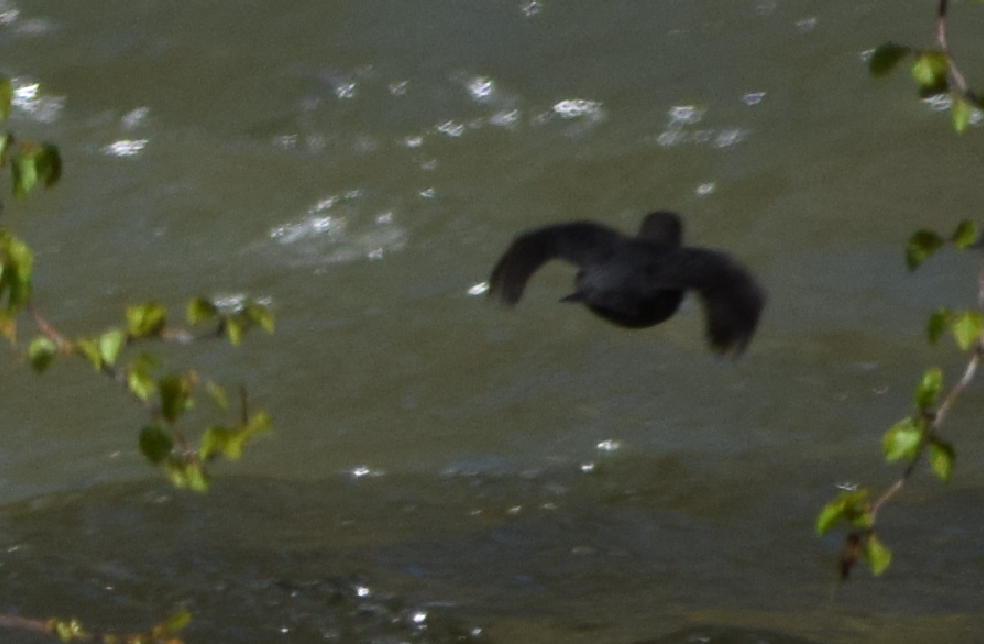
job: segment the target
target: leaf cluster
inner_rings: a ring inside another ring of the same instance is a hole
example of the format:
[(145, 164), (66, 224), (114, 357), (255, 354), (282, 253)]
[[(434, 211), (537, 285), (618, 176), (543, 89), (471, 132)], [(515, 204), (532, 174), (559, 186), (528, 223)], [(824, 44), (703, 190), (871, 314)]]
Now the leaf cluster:
[(886, 76), (899, 66), (904, 59), (911, 58), (910, 74), (918, 89), (919, 96), (924, 98), (940, 94), (950, 93), (953, 103), (951, 110), (953, 128), (961, 134), (969, 124), (974, 107), (980, 109), (984, 106), (976, 94), (968, 91), (954, 91), (949, 80), (951, 62), (947, 53), (939, 49), (922, 50), (891, 42), (887, 42), (878, 46), (871, 55), (868, 64), (869, 73), (874, 77)]
[[(48, 371), (62, 355), (82, 358), (98, 373), (110, 377), (149, 411), (150, 419), (139, 432), (139, 450), (151, 464), (162, 469), (175, 486), (201, 491), (207, 488), (206, 465), (219, 457), (238, 459), (246, 442), (270, 429), (271, 421), (265, 412), (250, 413), (242, 389), (239, 419), (230, 424), (205, 426), (196, 448), (178, 427), (179, 420), (194, 407), (200, 379), (194, 369), (178, 373), (163, 370), (158, 356), (148, 351), (127, 351), (147, 341), (171, 341), (187, 344), (211, 338), (226, 338), (232, 346), (240, 345), (245, 334), (255, 327), (271, 334), (274, 330), (274, 316), (268, 306), (246, 297), (222, 306), (204, 295), (191, 298), (184, 309), (187, 325), (206, 329), (196, 334), (189, 330), (169, 327), (166, 308), (154, 301), (129, 306), (121, 323), (100, 333), (69, 338), (57, 331), (30, 305), (33, 257), (28, 244), (0, 227), (0, 333), (13, 345), (17, 345), (17, 318), (28, 310), (40, 331), (29, 342), (26, 352), (28, 364), (38, 374)], [(61, 156), (56, 146), (16, 140), (12, 133), (0, 133), (0, 171), (10, 168), (12, 196), (22, 198), (38, 187), (50, 188), (58, 182), (62, 173)], [(13, 91), (10, 79), (0, 76), (0, 128), (11, 113)], [(205, 379), (204, 390), (222, 411), (228, 408), (228, 398), (222, 386)], [(67, 634), (71, 629), (63, 624), (59, 627)]]
[[(60, 354), (77, 356), (85, 360), (97, 371), (113, 378), (150, 411), (151, 420), (140, 430), (138, 443), (141, 452), (151, 465), (161, 468), (176, 487), (202, 491), (207, 489), (206, 464), (221, 456), (231, 460), (240, 458), (243, 446), (251, 439), (269, 430), (271, 423), (266, 412), (249, 413), (245, 403), (246, 393), (241, 391), (243, 403), (239, 420), (231, 425), (208, 425), (203, 432), (196, 450), (177, 428), (179, 419), (194, 408), (200, 379), (193, 369), (182, 373), (162, 372), (160, 361), (155, 354), (143, 351), (126, 360), (121, 359), (123, 350), (145, 340), (176, 338), (183, 343), (226, 336), (231, 344), (238, 345), (244, 332), (255, 325), (271, 333), (273, 329), (273, 315), (267, 306), (246, 299), (237, 310), (224, 312), (206, 297), (198, 296), (189, 301), (186, 307), (186, 322), (213, 325), (213, 329), (198, 337), (185, 330), (168, 330), (166, 309), (154, 301), (127, 307), (124, 325), (111, 328), (98, 336), (69, 339), (49, 331), (32, 339), (27, 352), (28, 362), (39, 374), (50, 368)], [(205, 380), (204, 391), (220, 410), (228, 409), (228, 397), (223, 387), (211, 380)]]
[[(969, 381), (984, 350), (984, 314), (978, 310), (953, 311), (940, 308), (930, 314), (926, 327), (926, 337), (933, 345), (949, 330), (958, 348), (971, 355), (964, 377), (952, 387), (949, 395), (943, 398), (944, 378), (941, 368), (930, 368), (925, 371), (913, 391), (913, 412), (888, 428), (882, 438), (882, 453), (887, 463), (905, 461), (907, 465), (903, 476), (875, 501), (870, 501), (870, 492), (864, 488), (841, 492), (822, 508), (816, 519), (815, 529), (818, 535), (823, 535), (840, 523), (847, 523), (851, 529), (845, 540), (841, 556), (841, 577), (845, 580), (858, 561), (863, 561), (875, 575), (881, 574), (890, 562), (892, 552), (878, 539), (875, 529), (878, 508), (893, 495), (913, 472), (917, 463), (925, 456), (934, 475), (944, 483), (949, 482), (954, 469), (956, 453), (954, 446), (939, 436), (938, 429), (943, 416), (957, 395)], [(913, 271), (948, 243), (958, 250), (977, 248), (980, 244), (978, 228), (972, 221), (962, 221), (948, 237), (928, 229), (917, 230), (910, 238), (906, 248), (906, 264)]]
[(184, 644), (179, 635), (191, 620), (191, 614), (186, 610), (182, 610), (170, 616), (163, 622), (156, 624), (146, 631), (137, 633), (87, 632), (80, 621), (76, 619), (66, 620), (52, 619), (45, 622), (40, 630), (51, 633), (64, 643), (88, 642), (95, 642), (99, 644)]

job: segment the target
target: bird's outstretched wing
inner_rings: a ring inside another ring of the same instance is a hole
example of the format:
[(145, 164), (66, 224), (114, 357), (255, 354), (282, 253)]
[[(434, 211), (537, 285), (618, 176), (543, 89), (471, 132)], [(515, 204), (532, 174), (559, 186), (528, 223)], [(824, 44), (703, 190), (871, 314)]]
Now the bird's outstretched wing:
[(654, 256), (648, 270), (654, 288), (677, 288), (696, 291), (699, 295), (704, 309), (707, 339), (714, 351), (722, 354), (733, 353), (737, 356), (743, 352), (754, 333), (766, 301), (765, 292), (748, 270), (725, 253), (709, 249), (684, 247)]
[(507, 304), (514, 304), (520, 300), (529, 279), (542, 265), (553, 259), (562, 259), (583, 268), (607, 262), (625, 243), (626, 237), (617, 231), (602, 225), (590, 222), (573, 222), (534, 229), (517, 237), (495, 266), (490, 279), (489, 297), (498, 299)]

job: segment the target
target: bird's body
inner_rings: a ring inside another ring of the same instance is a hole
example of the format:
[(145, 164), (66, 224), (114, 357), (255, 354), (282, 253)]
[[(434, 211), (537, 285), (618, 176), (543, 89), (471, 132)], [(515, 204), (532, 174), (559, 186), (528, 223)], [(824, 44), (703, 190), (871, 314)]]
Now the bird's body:
[(575, 291), (560, 301), (584, 304), (594, 313), (613, 323), (630, 328), (643, 328), (661, 323), (676, 313), (687, 290), (699, 292), (705, 309), (708, 339), (714, 351), (741, 353), (753, 334), (765, 301), (764, 292), (749, 272), (723, 252), (681, 245), (682, 225), (676, 213), (654, 212), (646, 217), (637, 236), (628, 236), (604, 225), (585, 221), (547, 226), (529, 231), (519, 236), (495, 266), (490, 282), (490, 295), (510, 305), (518, 302), (529, 279), (543, 264), (552, 259), (563, 259), (578, 266)]

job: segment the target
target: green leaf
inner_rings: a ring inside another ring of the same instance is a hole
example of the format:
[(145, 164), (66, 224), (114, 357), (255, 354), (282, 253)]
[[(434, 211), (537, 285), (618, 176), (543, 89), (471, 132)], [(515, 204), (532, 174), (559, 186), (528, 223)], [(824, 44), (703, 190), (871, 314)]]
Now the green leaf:
[(178, 633), (182, 630), (190, 623), (192, 615), (188, 610), (182, 610), (168, 617), (162, 625), (161, 623), (161, 628), (165, 633), (170, 634)]
[(839, 498), (825, 504), (816, 518), (815, 526), (815, 530), (818, 535), (822, 535), (829, 531), (838, 521), (845, 518), (846, 507), (843, 501)]
[(33, 263), (33, 256), (28, 246), (21, 239), (4, 233), (0, 238), (0, 293), (7, 291), (7, 301), (6, 313), (15, 314), (28, 303), (31, 290), (31, 275)]
[(103, 334), (99, 339), (99, 352), (104, 364), (112, 366), (116, 361), (120, 350), (125, 340), (125, 336), (121, 329), (111, 329)]
[(224, 410), (228, 408), (228, 397), (223, 387), (213, 381), (209, 380), (206, 384), (206, 389), (208, 393), (213, 400), (220, 408)]
[(154, 465), (158, 465), (171, 455), (173, 447), (173, 440), (169, 432), (159, 425), (148, 425), (141, 429), (139, 437), (139, 445), (141, 453)]
[(149, 400), (153, 394), (156, 388), (156, 384), (150, 373), (151, 369), (157, 366), (157, 362), (153, 355), (147, 353), (143, 353), (129, 363), (127, 370), (127, 387), (136, 397), (145, 402)]
[(158, 337), (162, 332), (166, 323), (166, 311), (163, 306), (155, 302), (149, 302), (142, 304), (129, 306), (126, 311), (127, 325), (127, 331), (130, 336), (135, 338), (148, 337)]
[(207, 478), (203, 469), (197, 463), (189, 463), (184, 470), (188, 488), (197, 492), (205, 492), (208, 488)]
[(925, 371), (921, 379), (914, 392), (914, 402), (917, 407), (924, 410), (933, 405), (937, 398), (942, 387), (942, 370), (938, 368), (932, 368)]
[(929, 446), (929, 459), (932, 471), (942, 482), (948, 482), (951, 477), (955, 460), (955, 451), (952, 445), (937, 439), (933, 439)]
[(225, 319), (224, 330), (229, 339), (231, 346), (239, 346), (241, 342), (243, 331), (242, 327), (239, 321), (229, 315)]
[(868, 495), (867, 489), (861, 488), (859, 489), (840, 492), (835, 499), (827, 503), (818, 515), (815, 524), (815, 529), (818, 535), (823, 535), (840, 520), (844, 520), (864, 528), (870, 527), (873, 522), (867, 501)]
[(236, 460), (241, 457), (242, 447), (246, 439), (245, 432), (218, 426), (209, 426), (201, 438), (198, 453), (200, 458), (204, 460), (211, 458), (220, 453), (230, 460)]
[(155, 384), (153, 378), (141, 372), (132, 370), (128, 370), (127, 375), (127, 386), (128, 390), (141, 400), (145, 402), (149, 400), (153, 394), (155, 389)]
[(87, 634), (84, 630), (82, 624), (77, 620), (73, 619), (69, 621), (57, 620), (52, 620), (48, 622), (51, 632), (59, 638), (63, 642), (76, 642), (88, 638)]
[(869, 60), (868, 68), (871, 75), (875, 77), (881, 77), (886, 75), (892, 71), (902, 59), (910, 53), (912, 49), (891, 42), (887, 42), (877, 47)]
[(922, 229), (915, 232), (910, 238), (908, 242), (906, 254), (907, 258), (907, 263), (909, 270), (915, 270), (923, 262), (930, 257), (943, 245), (944, 241), (942, 237), (933, 231), (926, 229)]
[(18, 238), (14, 236), (7, 236), (4, 241), (3, 250), (6, 257), (6, 264), (8, 269), (11, 268), (20, 273), (25, 273), (30, 274), (33, 263), (33, 257), (28, 245)]
[(958, 134), (962, 134), (968, 127), (973, 110), (973, 107), (959, 96), (954, 96), (951, 112), (952, 122), (954, 129)]
[(911, 68), (912, 77), (923, 91), (943, 91), (946, 87), (947, 62), (946, 57), (941, 51), (923, 51), (916, 54), (916, 59)]
[(98, 344), (95, 340), (87, 338), (80, 338), (75, 341), (74, 346), (76, 352), (80, 354), (89, 361), (96, 371), (102, 371), (104, 366), (102, 355)]
[(272, 421), (269, 415), (263, 411), (259, 411), (250, 418), (246, 428), (247, 434), (254, 435), (268, 432), (272, 426)]
[(0, 161), (5, 161), (5, 157), (9, 148), (14, 142), (13, 136), (8, 133), (2, 133), (0, 136)]
[(217, 308), (211, 301), (201, 295), (190, 300), (189, 301), (186, 308), (186, 317), (187, 323), (193, 325), (203, 321), (207, 321), (217, 316)]
[(964, 220), (958, 225), (953, 234), (951, 239), (955, 248), (960, 249), (964, 249), (971, 246), (977, 241), (978, 237), (977, 226), (972, 220)]
[(914, 422), (911, 417), (907, 417), (889, 429), (883, 437), (882, 445), (884, 458), (890, 462), (905, 458), (913, 458), (916, 454), (923, 435), (923, 427), (921, 423)]
[(9, 77), (5, 76), (0, 76), (0, 121), (6, 121), (9, 117), (12, 108), (13, 90), (13, 86)]
[(28, 356), (30, 364), (33, 370), (38, 373), (42, 373), (51, 365), (55, 358), (57, 353), (56, 343), (49, 338), (44, 336), (37, 336), (31, 342), (28, 349)]
[(872, 533), (867, 538), (864, 545), (863, 554), (866, 562), (873, 575), (878, 576), (883, 573), (890, 563), (891, 557), (891, 551), (883, 545), (876, 535)]
[(930, 343), (935, 344), (945, 331), (952, 319), (952, 314), (948, 309), (940, 308), (933, 312), (930, 316), (927, 324), (926, 333), (928, 339)]
[(258, 326), (271, 335), (274, 331), (274, 317), (272, 312), (265, 306), (251, 302), (247, 304), (244, 310), (244, 314), (247, 320)]
[(204, 460), (210, 459), (219, 454), (230, 460), (237, 460), (241, 457), (243, 446), (257, 434), (268, 432), (271, 426), (271, 419), (267, 413), (262, 411), (253, 415), (245, 426), (241, 426), (234, 428), (215, 426), (210, 426), (202, 436), (198, 452), (200, 458)]
[(967, 350), (974, 346), (981, 336), (982, 330), (984, 326), (984, 317), (981, 313), (973, 311), (965, 311), (955, 314), (951, 328), (952, 333), (957, 344), (962, 350)]
[(13, 151), (11, 161), (11, 169), (12, 191), (15, 197), (24, 197), (36, 186), (40, 184), (47, 188), (53, 186), (60, 179), (62, 171), (62, 163), (60, 153), (56, 146), (49, 144), (36, 145), (22, 142), (19, 147)]
[(197, 463), (179, 460), (172, 457), (163, 462), (163, 467), (165, 472), (168, 476), (174, 486), (180, 489), (188, 488), (194, 491), (203, 492), (207, 490), (208, 486), (206, 477), (204, 472)]
[(194, 384), (194, 375), (190, 373), (183, 376), (173, 375), (162, 378), (158, 384), (161, 400), (161, 413), (166, 420), (173, 423), (179, 416), (189, 410), (193, 405), (191, 394)]
[(15, 197), (25, 197), (37, 184), (40, 178), (38, 171), (36, 156), (29, 151), (20, 150), (16, 152), (11, 160), (11, 170), (12, 192)]

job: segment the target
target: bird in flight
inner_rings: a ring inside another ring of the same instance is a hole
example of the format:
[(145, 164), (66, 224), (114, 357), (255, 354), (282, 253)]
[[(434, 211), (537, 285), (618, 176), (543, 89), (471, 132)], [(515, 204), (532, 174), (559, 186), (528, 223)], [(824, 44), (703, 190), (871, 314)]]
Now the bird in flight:
[(741, 355), (753, 335), (766, 300), (765, 292), (748, 270), (726, 253), (712, 249), (682, 246), (682, 222), (678, 214), (659, 210), (646, 216), (637, 235), (630, 236), (604, 225), (588, 221), (557, 224), (529, 230), (519, 235), (493, 268), (488, 296), (512, 306), (520, 300), (528, 281), (541, 266), (553, 259), (563, 259), (578, 268), (575, 291), (562, 298), (561, 302), (580, 303), (610, 322), (627, 328), (643, 328), (662, 323), (676, 313), (686, 292), (695, 291), (700, 297), (706, 321), (706, 337), (715, 353)]

